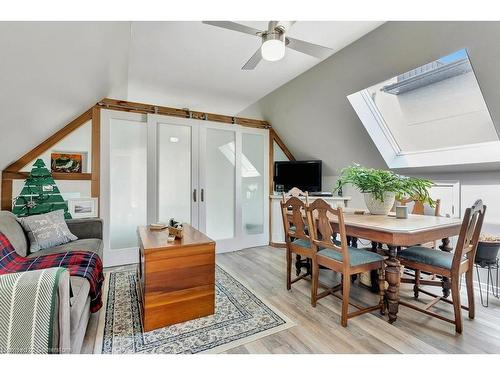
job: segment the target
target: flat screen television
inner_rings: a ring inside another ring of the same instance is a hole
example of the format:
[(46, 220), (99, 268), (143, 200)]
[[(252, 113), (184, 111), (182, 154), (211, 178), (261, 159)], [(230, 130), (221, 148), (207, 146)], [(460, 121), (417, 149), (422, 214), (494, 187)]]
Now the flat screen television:
[(303, 191), (312, 192), (320, 192), (322, 188), (322, 160), (309, 160), (307, 161), (279, 161), (274, 163), (274, 182), (275, 190), (279, 191), (280, 186), (284, 191), (288, 191), (295, 186)]

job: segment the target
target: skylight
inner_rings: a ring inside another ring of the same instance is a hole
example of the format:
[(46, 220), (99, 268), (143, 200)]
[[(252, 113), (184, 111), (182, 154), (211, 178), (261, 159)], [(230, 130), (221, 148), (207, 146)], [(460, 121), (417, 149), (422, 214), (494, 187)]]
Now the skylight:
[[(500, 146), (499, 137), (482, 94), (466, 50), (463, 49), (367, 88), (349, 96), (348, 98), (381, 152), (389, 166), (400, 167), (423, 166), (422, 161), (413, 166), (410, 155), (437, 152), (441, 155), (465, 148), (480, 147), (484, 153), (487, 149)], [(427, 165), (455, 164), (469, 162), (459, 159), (448, 161), (434, 158)], [(398, 163), (392, 163), (400, 156)], [(386, 145), (393, 149), (388, 151)], [(477, 162), (477, 154), (474, 162)]]
[[(260, 174), (255, 167), (249, 160), (246, 155), (242, 154), (241, 157), (241, 173), (243, 178), (254, 177), (259, 177)], [(230, 142), (219, 147), (220, 152), (221, 152), (234, 167), (235, 164), (235, 142)]]

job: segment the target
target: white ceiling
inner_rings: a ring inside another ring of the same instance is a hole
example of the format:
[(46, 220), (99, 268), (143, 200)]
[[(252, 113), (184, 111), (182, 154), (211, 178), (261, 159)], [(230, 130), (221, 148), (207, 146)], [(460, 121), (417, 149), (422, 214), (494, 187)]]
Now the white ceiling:
[[(191, 22), (132, 22), (129, 70), (129, 99), (151, 103), (231, 114), (235, 114), (262, 97), (320, 62), (321, 60), (287, 48), (285, 59), (277, 62), (261, 61), (254, 71), (244, 71), (240, 69), (260, 46), (260, 38), (193, 21)], [(332, 54), (353, 42), (380, 25), (383, 22), (307, 21), (298, 21), (292, 27), (289, 36), (332, 48)], [(267, 29), (267, 22), (258, 21), (250, 22), (240, 21), (240, 23), (262, 30)]]
[[(254, 71), (241, 71), (241, 67), (260, 45), (259, 38), (194, 22), (0, 22), (0, 170), (64, 126), (103, 97), (132, 100), (154, 104), (231, 114), (236, 113), (319, 62), (315, 58), (290, 50), (282, 61), (273, 63), (262, 61)], [(336, 51), (357, 39), (379, 25), (381, 22), (297, 22), (290, 31), (291, 36), (330, 47)], [(266, 29), (266, 22), (243, 22), (248, 25), (261, 29)]]

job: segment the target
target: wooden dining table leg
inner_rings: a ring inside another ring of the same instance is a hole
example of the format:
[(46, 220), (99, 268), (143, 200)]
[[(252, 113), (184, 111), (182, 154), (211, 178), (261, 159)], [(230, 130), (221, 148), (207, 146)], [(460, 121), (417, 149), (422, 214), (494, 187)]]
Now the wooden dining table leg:
[[(370, 273), (371, 287), (370, 289), (372, 293), (379, 293), (380, 288), (379, 290), (378, 274), (377, 270), (371, 270)], [(373, 241), (371, 243), (371, 251), (377, 253), (378, 243)]]
[(387, 302), (387, 306), (389, 322), (390, 323), (396, 322), (399, 304), (400, 271), (400, 263), (396, 256), (397, 254), (397, 249), (395, 246), (389, 245), (389, 256), (386, 260), (385, 278), (389, 285), (387, 290), (385, 294)]
[[(451, 286), (449, 278), (443, 276), (442, 279), (442, 293), (444, 298), (448, 298), (450, 294)], [(450, 253), (453, 249), (450, 245), (450, 239), (448, 238), (442, 238), (442, 243), (439, 247), (440, 250), (446, 252)]]

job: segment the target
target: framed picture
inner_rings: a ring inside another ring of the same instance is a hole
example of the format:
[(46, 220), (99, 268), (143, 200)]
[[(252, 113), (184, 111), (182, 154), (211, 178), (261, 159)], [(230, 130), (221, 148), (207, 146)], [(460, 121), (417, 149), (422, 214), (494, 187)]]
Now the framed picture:
[(51, 172), (68, 173), (82, 173), (83, 170), (84, 156), (82, 153), (51, 153)]
[(68, 199), (68, 208), (72, 218), (89, 218), (98, 217), (98, 198), (74, 198), (72, 199)]

